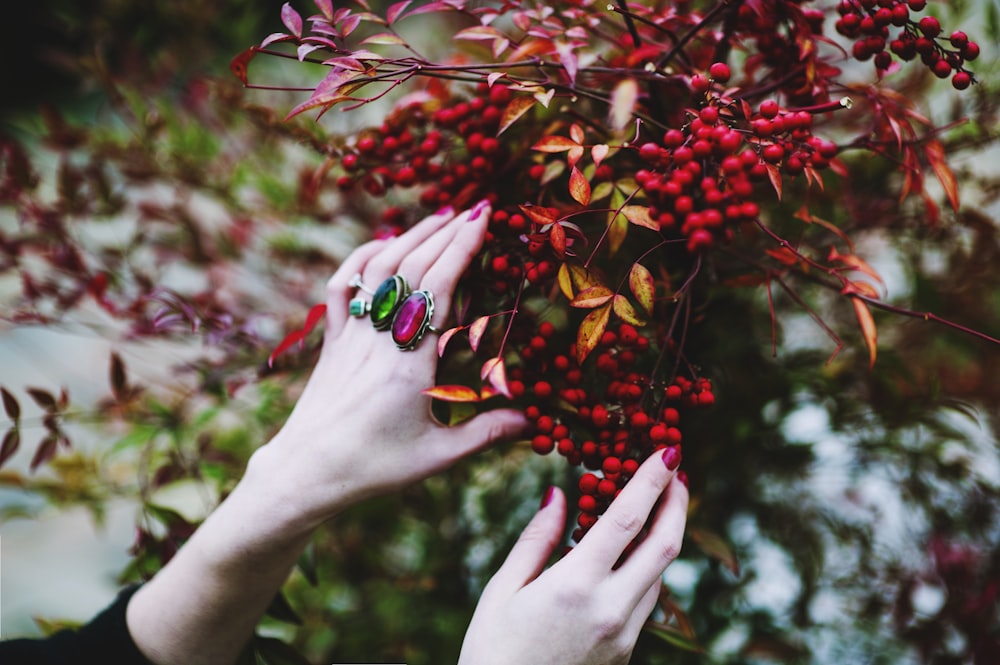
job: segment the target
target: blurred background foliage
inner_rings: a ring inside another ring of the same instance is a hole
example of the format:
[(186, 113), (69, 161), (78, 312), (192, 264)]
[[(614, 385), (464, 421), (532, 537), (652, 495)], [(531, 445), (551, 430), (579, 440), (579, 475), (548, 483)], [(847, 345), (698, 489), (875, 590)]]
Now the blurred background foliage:
[[(24, 462), (55, 434), (49, 462), (32, 471), (16, 464), (0, 471), (0, 483), (17, 491), (1, 507), (4, 520), (30, 518), (41, 496), (51, 507), (88, 506), (97, 520), (112, 497), (134, 497), (140, 506), (133, 562), (122, 574), (122, 583), (151, 575), (238, 479), (249, 454), (282, 424), (316, 352), (315, 345), (267, 370), (269, 349), (321, 298), (324, 280), (378, 220), (372, 202), (320, 184), (330, 127), (304, 118), (281, 121), (296, 95), (242, 90), (227, 72), (230, 57), (279, 27), (280, 2), (53, 0), (10, 7), (3, 22), (2, 125), (0, 243), (21, 243), (17, 261), (6, 251), (0, 265), (3, 327), (43, 326), (111, 339), (110, 374), (93, 377), (94, 396), (49, 404), (0, 379), (26, 409), (18, 429)], [(667, 573), (669, 601), (689, 623), (701, 651), (677, 650), (651, 630), (640, 640), (634, 663), (997, 663), (1000, 652), (997, 594), (1000, 583), (1000, 381), (1000, 347), (928, 322), (881, 313), (879, 361), (871, 371), (849, 309), (834, 307), (826, 290), (803, 282), (795, 291), (849, 341), (848, 348), (828, 363), (833, 344), (793, 300), (776, 291), (777, 355), (771, 355), (771, 322), (763, 290), (718, 286), (688, 335), (720, 399), (686, 429), (685, 462), (694, 498), (685, 555)], [(247, 662), (340, 662), (454, 663), (478, 593), (534, 510), (547, 484), (574, 485), (573, 473), (519, 443), (481, 455), (404, 493), (360, 505), (320, 532), (263, 624)], [(939, 124), (969, 117), (943, 136), (966, 197), (963, 210), (930, 227), (919, 208), (895, 202), (896, 165), (882, 159), (850, 165), (865, 176), (834, 183), (811, 208), (860, 240), (860, 250), (887, 278), (892, 303), (931, 312), (996, 336), (1000, 330), (1000, 170), (997, 166), (996, 6), (991, 2), (951, 24), (986, 30), (979, 86), (960, 100), (921, 75), (904, 82), (905, 94), (925, 101)], [(142, 309), (126, 326), (111, 311)], [(302, 73), (274, 70), (285, 83)], [(774, 209), (772, 222), (795, 211)]]

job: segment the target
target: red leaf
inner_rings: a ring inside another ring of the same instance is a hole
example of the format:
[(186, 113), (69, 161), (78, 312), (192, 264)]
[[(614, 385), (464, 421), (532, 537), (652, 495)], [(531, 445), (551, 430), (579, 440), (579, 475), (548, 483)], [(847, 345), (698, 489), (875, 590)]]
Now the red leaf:
[(537, 150), (543, 152), (553, 153), (564, 152), (576, 147), (580, 147), (579, 144), (566, 137), (560, 136), (546, 136), (532, 146), (532, 150)]
[(869, 307), (864, 301), (854, 296), (852, 300), (864, 339), (869, 351), (870, 361), (870, 367), (874, 366), (876, 360), (877, 348), (877, 331), (874, 320)]
[(5, 411), (9, 418), (16, 423), (19, 419), (21, 411), (20, 410), (20, 406), (16, 398), (8, 391), (4, 388), (0, 388), (0, 395), (2, 395), (2, 399)]
[(437, 386), (420, 391), (424, 394), (438, 400), (453, 402), (476, 402), (480, 401), (479, 393), (469, 387), (458, 385), (443, 385)]
[(240, 80), (243, 85), (247, 85), (248, 81), (248, 67), (250, 62), (254, 57), (258, 51), (258, 47), (250, 47), (232, 58), (230, 62), (230, 69), (235, 76)]
[(765, 164), (769, 179), (777, 195), (779, 202), (782, 198), (782, 179), (779, 167), (773, 164)]
[(51, 412), (57, 410), (57, 402), (55, 397), (49, 392), (45, 390), (37, 388), (27, 388), (26, 391), (39, 406), (47, 411)]
[(7, 431), (0, 449), (0, 467), (18, 450), (20, 443), (20, 434), (18, 428), (14, 427)]
[(523, 96), (519, 96), (513, 98), (508, 104), (502, 114), (497, 135), (498, 136), (504, 132), (537, 103), (534, 98)]
[(303, 24), (301, 16), (295, 9), (291, 7), (290, 3), (286, 2), (281, 9), (281, 17), (284, 24), (289, 30), (293, 34), (297, 37), (301, 37)]
[(943, 188), (951, 206), (955, 211), (959, 210), (960, 205), (957, 179), (947, 163), (944, 148), (940, 141), (936, 140), (927, 141), (925, 148), (927, 158)]
[[(512, 398), (512, 394), (507, 380), (505, 366), (502, 357), (498, 356), (486, 361), (481, 370), (481, 378), (489, 383), (491, 387), (508, 398)], [(482, 393), (482, 398), (486, 399), (489, 395), (488, 391), (484, 389)]]
[(559, 61), (563, 66), (567, 74), (571, 85), (575, 83), (578, 67), (578, 60), (576, 55), (573, 51), (573, 46), (569, 43), (557, 39), (555, 46)]
[(395, 3), (388, 8), (386, 15), (387, 21), (390, 25), (401, 18), (407, 7), (411, 4), (412, 0), (404, 0)]
[(286, 33), (275, 32), (270, 34), (261, 41), (260, 48), (265, 48), (270, 45), (276, 43), (290, 41), (294, 41), (295, 37)]
[(274, 360), (282, 353), (296, 344), (300, 343), (304, 337), (303, 330), (296, 330), (289, 333), (275, 349), (273, 350), (268, 359), (268, 366), (273, 367)]
[(565, 259), (566, 239), (565, 230), (559, 222), (552, 223), (549, 235), (549, 241), (552, 248), (555, 253), (560, 260)]
[(54, 434), (50, 434), (43, 439), (36, 452), (30, 464), (30, 470), (35, 471), (41, 465), (53, 457), (58, 449), (58, 437)]
[(302, 331), (303, 337), (309, 334), (318, 322), (324, 318), (327, 310), (326, 304), (321, 303), (312, 307), (307, 315), (306, 320), (303, 326)]
[(543, 226), (556, 222), (558, 218), (554, 212), (547, 207), (527, 204), (519, 206), (522, 212), (538, 225)]
[(580, 325), (577, 334), (577, 361), (582, 364), (585, 359), (596, 347), (607, 327), (609, 321), (612, 303), (608, 302), (602, 306), (590, 312)]
[(591, 195), (591, 188), (588, 180), (578, 168), (574, 166), (571, 172), (569, 182), (569, 191), (572, 197), (579, 203), (585, 206), (589, 204)]
[(470, 345), (473, 351), (477, 351), (481, 341), (482, 337), (486, 330), (489, 322), (490, 316), (481, 316), (474, 321), (470, 326), (469, 337)]
[(331, 20), (333, 17), (333, 9), (332, 0), (314, 0), (316, 6), (322, 13), (327, 20)]
[(449, 329), (441, 333), (438, 338), (437, 347), (439, 357), (443, 357), (447, 345), (452, 337), (464, 328), (464, 326), (457, 326)]

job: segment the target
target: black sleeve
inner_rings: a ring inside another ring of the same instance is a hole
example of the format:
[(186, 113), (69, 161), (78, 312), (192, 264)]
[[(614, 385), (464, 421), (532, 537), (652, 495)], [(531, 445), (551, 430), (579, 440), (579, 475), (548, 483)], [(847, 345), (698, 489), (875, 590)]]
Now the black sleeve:
[(126, 608), (131, 597), (139, 587), (136, 585), (123, 590), (112, 604), (78, 630), (63, 630), (43, 639), (17, 639), (0, 642), (0, 662), (4, 665), (72, 665), (106, 664), (123, 665), (150, 665), (133, 641), (126, 624)]

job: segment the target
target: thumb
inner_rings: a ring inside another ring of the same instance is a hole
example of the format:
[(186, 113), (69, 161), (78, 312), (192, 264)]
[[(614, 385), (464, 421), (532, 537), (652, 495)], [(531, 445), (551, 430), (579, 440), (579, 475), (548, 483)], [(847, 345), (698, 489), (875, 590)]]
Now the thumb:
[(543, 570), (562, 538), (566, 513), (565, 497), (562, 491), (551, 486), (543, 499), (541, 508), (524, 530), (505, 561), (489, 584), (507, 594), (513, 594), (536, 578)]
[(521, 411), (510, 409), (497, 409), (484, 412), (461, 424), (447, 429), (445, 436), (441, 437), (442, 442), (454, 454), (457, 450), (459, 455), (463, 456), (482, 449), (498, 441), (513, 439), (525, 432), (528, 426), (528, 420)]

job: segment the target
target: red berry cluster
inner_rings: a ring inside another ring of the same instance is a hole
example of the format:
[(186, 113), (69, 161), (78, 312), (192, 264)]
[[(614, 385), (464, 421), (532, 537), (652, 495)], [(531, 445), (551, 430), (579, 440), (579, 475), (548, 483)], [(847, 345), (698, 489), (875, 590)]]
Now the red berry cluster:
[[(707, 103), (698, 110), (690, 112), (691, 119), (684, 127), (666, 130), (659, 142), (647, 142), (638, 147), (638, 155), (650, 168), (637, 170), (635, 177), (650, 202), (650, 214), (665, 231), (677, 230), (685, 238), (688, 252), (697, 253), (710, 249), (719, 238), (727, 239), (739, 223), (756, 219), (760, 208), (751, 200), (755, 181), (767, 179), (769, 167), (780, 167), (788, 175), (800, 175), (806, 168), (819, 169), (826, 168), (839, 151), (835, 143), (812, 135), (813, 114), (805, 110), (782, 110), (774, 100), (764, 101), (757, 112), (746, 118), (746, 107), (734, 104), (724, 104), (720, 98), (710, 96)], [(708, 92), (713, 81), (725, 84), (731, 73), (725, 63), (713, 63), (708, 77), (699, 74), (692, 77), (691, 86), (696, 93)], [(839, 106), (839, 102), (815, 110), (827, 110)]]
[[(909, 61), (918, 57), (939, 78), (951, 78), (953, 86), (960, 90), (968, 88), (974, 79), (964, 66), (966, 62), (974, 60), (979, 56), (980, 48), (976, 42), (970, 41), (965, 32), (953, 31), (947, 41), (951, 49), (942, 44), (942, 28), (938, 19), (927, 15), (915, 21), (910, 12), (920, 12), (926, 7), (926, 0), (842, 0), (838, 6), (840, 17), (834, 26), (840, 34), (856, 40), (852, 48), (854, 57), (862, 61), (873, 59), (877, 69), (884, 71), (890, 67), (893, 53), (902, 60)], [(894, 38), (890, 33), (891, 26), (900, 29)]]
[(549, 322), (543, 322), (523, 339), (517, 354), (522, 363), (511, 369), (510, 389), (516, 400), (525, 404), (524, 411), (533, 425), (531, 447), (536, 453), (544, 455), (556, 452), (572, 465), (581, 465), (588, 470), (579, 480), (578, 527), (572, 537), (578, 542), (634, 474), (641, 461), (655, 451), (682, 444), (681, 415), (687, 409), (712, 405), (715, 399), (710, 381), (702, 377), (692, 381), (680, 375), (667, 385), (659, 384), (640, 369), (652, 366), (649, 340), (632, 325), (623, 322), (604, 333), (594, 354), (593, 372), (577, 364), (575, 346)]

